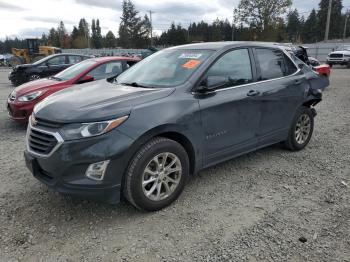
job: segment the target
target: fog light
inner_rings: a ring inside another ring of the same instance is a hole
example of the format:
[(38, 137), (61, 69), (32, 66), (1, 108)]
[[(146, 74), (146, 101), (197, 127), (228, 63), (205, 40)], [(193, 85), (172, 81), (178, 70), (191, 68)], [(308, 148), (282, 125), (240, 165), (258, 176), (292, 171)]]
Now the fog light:
[(85, 175), (89, 178), (95, 180), (103, 180), (105, 172), (110, 161), (111, 160), (108, 160), (91, 164), (90, 164), (86, 171)]

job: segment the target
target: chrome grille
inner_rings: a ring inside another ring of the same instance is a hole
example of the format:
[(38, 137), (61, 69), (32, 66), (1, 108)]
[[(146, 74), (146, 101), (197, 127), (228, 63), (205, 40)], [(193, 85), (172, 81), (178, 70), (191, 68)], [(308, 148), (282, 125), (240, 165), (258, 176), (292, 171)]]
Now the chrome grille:
[(29, 149), (33, 152), (39, 154), (46, 155), (50, 154), (58, 142), (56, 138), (52, 135), (47, 133), (44, 133), (38, 130), (31, 129), (29, 133), (28, 142)]
[(343, 54), (330, 54), (329, 57), (332, 58), (343, 58)]

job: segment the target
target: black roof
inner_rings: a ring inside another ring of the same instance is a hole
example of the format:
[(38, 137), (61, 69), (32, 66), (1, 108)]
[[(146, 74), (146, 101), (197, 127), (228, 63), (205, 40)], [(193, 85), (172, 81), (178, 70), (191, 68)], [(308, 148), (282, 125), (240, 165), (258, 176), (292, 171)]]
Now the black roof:
[(278, 43), (272, 42), (267, 42), (247, 41), (223, 41), (221, 42), (209, 42), (199, 43), (189, 44), (172, 47), (172, 49), (199, 49), (218, 50), (229, 47), (236, 47), (253, 46), (270, 47), (281, 48)]

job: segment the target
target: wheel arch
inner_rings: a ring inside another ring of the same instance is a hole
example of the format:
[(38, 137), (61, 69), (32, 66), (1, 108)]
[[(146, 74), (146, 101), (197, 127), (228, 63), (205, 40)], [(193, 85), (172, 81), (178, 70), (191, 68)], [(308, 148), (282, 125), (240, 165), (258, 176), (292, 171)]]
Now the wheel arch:
[(175, 125), (162, 125), (153, 128), (149, 130), (142, 135), (134, 142), (130, 148), (130, 154), (128, 158), (130, 163), (133, 156), (135, 155), (139, 148), (150, 140), (156, 137), (164, 137), (173, 140), (177, 142), (184, 148), (188, 155), (190, 164), (190, 175), (196, 172), (197, 168), (196, 159), (197, 161), (196, 153), (196, 149), (194, 144), (192, 143), (190, 138), (182, 132), (181, 126)]

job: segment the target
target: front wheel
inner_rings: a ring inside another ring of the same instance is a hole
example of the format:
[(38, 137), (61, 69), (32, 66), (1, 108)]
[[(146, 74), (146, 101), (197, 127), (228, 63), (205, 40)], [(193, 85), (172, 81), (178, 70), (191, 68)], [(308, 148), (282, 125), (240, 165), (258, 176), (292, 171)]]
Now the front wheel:
[(31, 74), (29, 78), (29, 81), (33, 81), (37, 80), (41, 78), (40, 75), (36, 74)]
[(189, 173), (189, 158), (184, 148), (178, 143), (169, 139), (161, 137), (156, 137), (142, 146), (132, 159), (125, 175), (124, 188), (123, 193), (127, 200), (138, 209), (149, 211), (154, 211), (159, 210), (169, 205), (176, 200), (183, 190)]
[(314, 127), (314, 114), (309, 107), (301, 107), (297, 112), (294, 118), (288, 135), (288, 139), (284, 142), (287, 148), (292, 151), (297, 151), (301, 150), (306, 147), (310, 140), (312, 136)]

